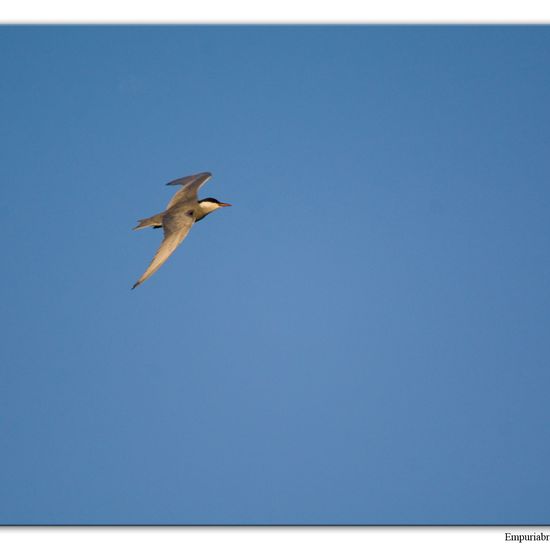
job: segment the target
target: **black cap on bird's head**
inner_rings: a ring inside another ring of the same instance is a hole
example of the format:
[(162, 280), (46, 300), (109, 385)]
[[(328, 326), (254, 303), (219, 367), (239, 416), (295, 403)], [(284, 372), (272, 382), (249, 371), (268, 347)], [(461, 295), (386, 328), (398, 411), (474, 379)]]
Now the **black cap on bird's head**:
[(202, 202), (208, 203), (212, 203), (217, 205), (220, 207), (225, 207), (232, 206), (231, 204), (222, 202), (214, 198), (210, 197), (204, 199), (198, 200), (199, 204), (204, 203)]

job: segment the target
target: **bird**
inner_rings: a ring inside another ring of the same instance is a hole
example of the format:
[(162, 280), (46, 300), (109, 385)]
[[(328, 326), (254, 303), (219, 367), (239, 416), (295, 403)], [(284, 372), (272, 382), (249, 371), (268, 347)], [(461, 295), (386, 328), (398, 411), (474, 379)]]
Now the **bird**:
[(182, 186), (171, 199), (163, 212), (144, 219), (138, 220), (138, 225), (132, 229), (137, 230), (149, 227), (158, 229), (162, 227), (164, 232), (164, 238), (154, 257), (147, 269), (132, 287), (133, 290), (154, 274), (165, 262), (186, 237), (194, 223), (199, 221), (217, 209), (233, 205), (210, 197), (200, 200), (198, 198), (198, 191), (213, 175), (209, 172), (203, 172), (176, 179), (167, 183), (168, 186)]

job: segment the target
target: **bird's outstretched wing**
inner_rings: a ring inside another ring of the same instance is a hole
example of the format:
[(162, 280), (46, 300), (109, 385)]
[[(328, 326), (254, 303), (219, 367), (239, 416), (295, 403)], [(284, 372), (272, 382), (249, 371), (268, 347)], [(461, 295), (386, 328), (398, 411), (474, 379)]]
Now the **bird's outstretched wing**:
[(204, 172), (189, 176), (188, 176), (174, 180), (165, 185), (181, 185), (182, 187), (171, 199), (167, 206), (167, 210), (178, 203), (193, 200), (197, 200), (197, 195), (198, 191), (213, 175), (209, 172)]
[(192, 216), (182, 213), (166, 214), (163, 218), (164, 239), (147, 269), (131, 289), (134, 289), (155, 273), (163, 264), (185, 238), (189, 232), (195, 220)]

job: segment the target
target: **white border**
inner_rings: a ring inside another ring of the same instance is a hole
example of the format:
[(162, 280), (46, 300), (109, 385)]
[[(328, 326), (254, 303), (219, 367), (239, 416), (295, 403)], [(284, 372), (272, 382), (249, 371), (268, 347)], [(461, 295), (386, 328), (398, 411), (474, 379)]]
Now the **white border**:
[(383, 1), (355, 0), (263, 0), (99, 0), (78, 1), (72, 0), (4, 0), (0, 8), (0, 21), (4, 23), (230, 23), (462, 23), (541, 23), (550, 22), (550, 2), (546, 0), (457, 0), (453, 2), (441, 0), (387, 0)]
[[(344, 527), (248, 527), (160, 527), (156, 528), (140, 527), (109, 527), (97, 528), (59, 527), (7, 528), (0, 528), (0, 546), (10, 550), (37, 548), (44, 550), (86, 550), (131, 548), (137, 550), (159, 548), (163, 550), (201, 549), (248, 550), (312, 549), (319, 550), (341, 548), (348, 550), (419, 548), (423, 550), (449, 550), (469, 548), (489, 550), (516, 547), (518, 542), (505, 542), (506, 531), (516, 534), (543, 533), (550, 536), (550, 528), (546, 527)], [(548, 542), (523, 542), (528, 545), (546, 547)]]

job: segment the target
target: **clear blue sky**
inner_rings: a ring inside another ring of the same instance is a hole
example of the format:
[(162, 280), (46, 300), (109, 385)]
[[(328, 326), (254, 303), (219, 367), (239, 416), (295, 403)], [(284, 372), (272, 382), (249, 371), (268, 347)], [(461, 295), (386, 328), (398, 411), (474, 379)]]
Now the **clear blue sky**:
[[(0, 27), (2, 266), (1, 274), (0, 523), (216, 523), (453, 524), (550, 522), (550, 335), (550, 27), (95, 27)], [(131, 232), (136, 220), (162, 210), (174, 190), (163, 183), (205, 169), (215, 174), (202, 193), (235, 204), (202, 221), (165, 265), (135, 292), (129, 289), (148, 264), (161, 238), (160, 231)]]

